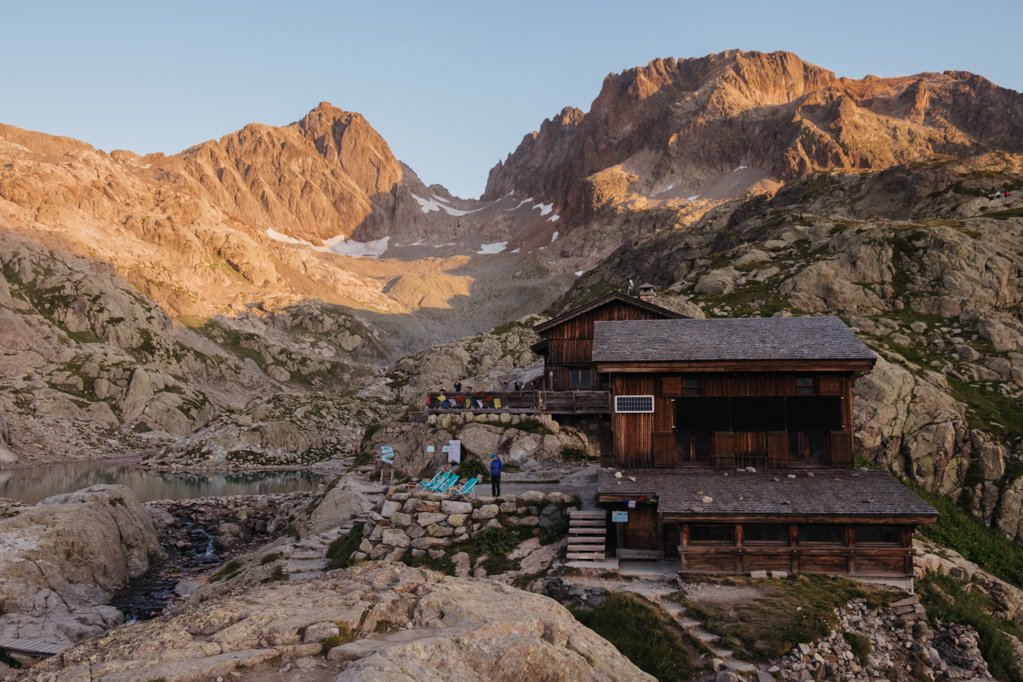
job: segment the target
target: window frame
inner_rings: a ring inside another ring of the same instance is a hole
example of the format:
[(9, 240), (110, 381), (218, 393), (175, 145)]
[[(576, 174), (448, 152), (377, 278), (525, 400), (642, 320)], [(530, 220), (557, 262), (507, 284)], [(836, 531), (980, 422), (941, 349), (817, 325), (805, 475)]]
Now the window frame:
[[(593, 368), (588, 366), (586, 367), (569, 367), (569, 388), (573, 390), (581, 390), (592, 389), (593, 385)], [(575, 381), (577, 377), (581, 379), (585, 375), (587, 380), (584, 385), (582, 382)]]
[[(902, 530), (899, 524), (857, 524), (853, 526), (853, 537), (856, 545), (880, 546), (902, 546)], [(895, 533), (896, 537), (894, 541), (874, 540), (861, 540), (859, 536), (859, 531), (867, 529), (874, 529), (876, 528), (885, 528), (890, 529)]]
[[(736, 544), (736, 530), (734, 524), (716, 523), (690, 523), (688, 526), (688, 545), (692, 545), (705, 546), (709, 545), (726, 546), (731, 546)], [(728, 529), (730, 537), (726, 540), (698, 540), (694, 539), (693, 534), (694, 528), (721, 528)]]
[[(847, 544), (845, 529), (845, 525), (841, 524), (833, 524), (819, 523), (817, 524), (799, 524), (797, 527), (797, 544), (801, 546), (805, 545), (822, 546), (846, 546)], [(838, 541), (832, 540), (804, 540), (802, 535), (804, 529), (821, 528), (835, 529), (839, 537)]]
[[(784, 523), (743, 523), (743, 545), (751, 544), (759, 546), (766, 545), (778, 546), (783, 545), (788, 545), (790, 541), (790, 524)], [(775, 526), (784, 531), (781, 539), (763, 540), (752, 540), (748, 538), (747, 531), (752, 526)]]

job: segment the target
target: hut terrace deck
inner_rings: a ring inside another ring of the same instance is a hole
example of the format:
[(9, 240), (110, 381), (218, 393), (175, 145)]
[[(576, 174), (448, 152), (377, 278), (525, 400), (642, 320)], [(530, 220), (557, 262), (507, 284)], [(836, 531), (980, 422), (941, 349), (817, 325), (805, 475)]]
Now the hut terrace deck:
[(454, 392), (448, 393), (434, 392), (428, 393), (424, 411), (412, 413), (412, 421), (422, 421), (429, 415), (469, 413), (477, 414), (608, 414), (612, 411), (610, 391), (513, 391), (509, 392)]

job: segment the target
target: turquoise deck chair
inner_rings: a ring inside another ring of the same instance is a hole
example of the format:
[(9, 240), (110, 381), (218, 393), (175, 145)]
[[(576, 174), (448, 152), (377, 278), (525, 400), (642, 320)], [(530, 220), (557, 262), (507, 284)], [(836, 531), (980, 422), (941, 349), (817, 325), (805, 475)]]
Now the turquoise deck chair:
[(442, 481), (438, 486), (432, 489), (435, 493), (443, 494), (450, 488), (457, 483), (460, 477), (457, 473), (451, 472), (446, 480)]
[(432, 489), (432, 487), (436, 485), (441, 481), (442, 477), (446, 476), (448, 472), (442, 469), (440, 469), (431, 480), (427, 481), (418, 481), (417, 486), (422, 486), (428, 489)]
[(475, 498), (474, 487), (481, 481), (481, 477), (477, 476), (468, 480), (462, 487), (462, 488), (454, 492), (455, 495), (471, 495)]

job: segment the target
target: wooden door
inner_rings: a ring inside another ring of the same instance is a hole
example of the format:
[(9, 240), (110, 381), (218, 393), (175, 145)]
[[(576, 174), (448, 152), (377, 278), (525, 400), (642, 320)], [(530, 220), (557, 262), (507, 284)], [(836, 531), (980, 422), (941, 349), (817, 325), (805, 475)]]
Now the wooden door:
[(657, 513), (656, 508), (649, 505), (628, 510), (629, 516), (625, 531), (625, 548), (636, 550), (657, 550)]

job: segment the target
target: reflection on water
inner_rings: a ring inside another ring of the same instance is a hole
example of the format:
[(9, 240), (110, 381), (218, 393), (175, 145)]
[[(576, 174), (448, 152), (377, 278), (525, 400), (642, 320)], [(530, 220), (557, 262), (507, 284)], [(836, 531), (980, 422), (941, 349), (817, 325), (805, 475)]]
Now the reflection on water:
[(49, 496), (73, 491), (97, 484), (122, 484), (132, 489), (141, 501), (249, 494), (272, 494), (315, 489), (321, 477), (316, 473), (298, 470), (255, 472), (213, 473), (162, 472), (144, 469), (134, 463), (121, 461), (107, 462), (80, 462), (49, 464), (20, 469), (0, 470), (0, 496), (30, 502), (35, 502)]

